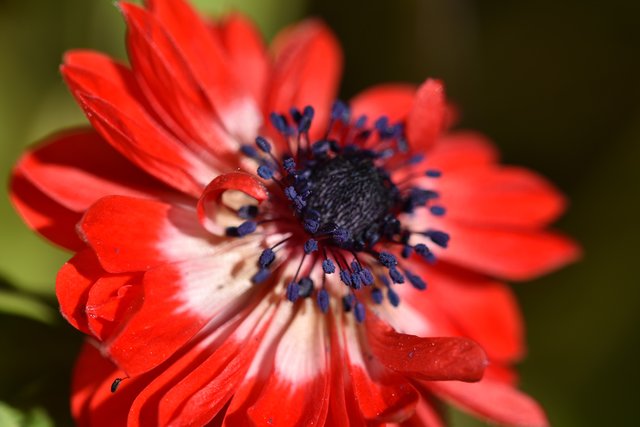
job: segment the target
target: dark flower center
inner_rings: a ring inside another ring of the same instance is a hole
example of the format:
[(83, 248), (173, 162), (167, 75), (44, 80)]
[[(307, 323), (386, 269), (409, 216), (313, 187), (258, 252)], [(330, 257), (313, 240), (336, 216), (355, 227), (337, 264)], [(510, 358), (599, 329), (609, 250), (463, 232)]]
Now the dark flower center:
[(363, 152), (358, 152), (351, 154), (341, 155), (321, 161), (312, 167), (309, 182), (310, 193), (307, 199), (307, 209), (317, 211), (319, 218), (320, 228), (326, 228), (332, 223), (347, 231), (351, 241), (355, 242), (366, 243), (375, 235), (380, 235), (384, 226), (384, 218), (390, 214), (390, 210), (395, 204), (397, 192), (393, 184), (382, 170), (375, 166), (371, 158)]
[[(279, 251), (286, 247), (296, 247), (301, 251), (296, 272), (286, 287), (286, 298), (292, 302), (302, 298), (315, 297), (319, 308), (324, 314), (330, 309), (330, 297), (341, 297), (344, 310), (353, 312), (357, 321), (363, 322), (365, 314), (364, 297), (379, 305), (385, 298), (395, 307), (401, 302), (393, 287), (408, 282), (417, 289), (426, 290), (426, 282), (410, 270), (404, 261), (416, 254), (428, 262), (435, 262), (435, 257), (428, 245), (448, 246), (449, 235), (435, 229), (413, 230), (400, 223), (401, 216), (413, 214), (416, 209), (427, 208), (432, 215), (441, 216), (446, 210), (437, 203), (439, 196), (436, 191), (413, 185), (412, 181), (419, 177), (438, 178), (441, 171), (417, 169), (423, 158), (420, 154), (412, 155), (402, 123), (391, 124), (385, 116), (371, 122), (364, 116), (352, 119), (350, 109), (342, 102), (335, 102), (324, 138), (312, 141), (309, 132), (315, 111), (309, 105), (301, 111), (293, 107), (288, 115), (271, 113), (271, 124), (278, 134), (285, 152), (277, 156), (272, 150), (271, 142), (263, 136), (256, 137), (255, 146), (243, 145), (240, 151), (257, 162), (257, 176), (270, 183), (270, 190), (279, 194), (272, 212), (249, 206), (238, 209), (238, 216), (246, 221), (227, 230), (229, 236), (242, 237), (255, 231), (260, 224), (279, 223), (289, 236), (264, 249), (257, 260), (259, 270), (251, 279), (256, 285), (267, 281), (279, 264), (274, 262)], [(345, 286), (341, 289), (327, 285), (327, 277), (335, 274)], [(322, 276), (320, 283), (314, 283), (312, 278), (315, 267), (321, 268)], [(392, 181), (391, 175), (406, 169), (399, 182)], [(290, 223), (292, 219), (299, 220), (300, 229)], [(421, 237), (417, 243), (411, 241), (412, 236)]]

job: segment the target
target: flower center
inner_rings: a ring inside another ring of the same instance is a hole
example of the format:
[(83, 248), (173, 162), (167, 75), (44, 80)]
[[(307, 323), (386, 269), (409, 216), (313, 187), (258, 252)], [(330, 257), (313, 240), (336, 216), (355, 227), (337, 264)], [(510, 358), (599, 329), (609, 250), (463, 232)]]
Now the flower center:
[(367, 244), (370, 244), (375, 236), (379, 236), (383, 229), (385, 217), (389, 215), (397, 194), (395, 187), (383, 170), (375, 166), (372, 157), (365, 152), (360, 151), (354, 153), (341, 155), (318, 162), (310, 168), (309, 191), (306, 208), (317, 212), (321, 229), (326, 229), (333, 223), (348, 233), (349, 239), (340, 246), (360, 250)]
[[(429, 262), (436, 260), (428, 245), (447, 246), (449, 237), (445, 232), (431, 229), (413, 230), (403, 227), (400, 220), (403, 214), (413, 214), (417, 208), (427, 208), (430, 214), (438, 216), (445, 214), (445, 209), (437, 204), (439, 193), (411, 184), (440, 177), (438, 170), (418, 170), (422, 155), (411, 155), (402, 123), (390, 124), (386, 117), (380, 117), (368, 127), (365, 116), (352, 120), (348, 106), (336, 101), (324, 138), (311, 142), (309, 131), (314, 113), (313, 108), (307, 106), (303, 111), (292, 109), (289, 116), (271, 113), (271, 124), (276, 131), (281, 157), (272, 152), (272, 141), (262, 136), (256, 137), (256, 148), (247, 144), (241, 147), (242, 153), (258, 162), (257, 175), (267, 182), (275, 197), (264, 210), (249, 206), (238, 210), (238, 216), (248, 221), (227, 230), (229, 236), (242, 237), (257, 230), (262, 225), (286, 237), (262, 251), (257, 261), (260, 270), (251, 279), (256, 285), (267, 281), (280, 263), (274, 263), (278, 252), (286, 248), (288, 254), (299, 254), (295, 276), (287, 278), (286, 298), (292, 302), (315, 295), (320, 311), (327, 313), (332, 296), (341, 298), (344, 311), (352, 311), (360, 323), (365, 317), (364, 297), (379, 305), (385, 298), (396, 307), (400, 301), (393, 287), (408, 282), (418, 290), (427, 289), (423, 279), (409, 270), (401, 259), (408, 259), (414, 254)], [(300, 226), (292, 222), (290, 215), (299, 220)], [(391, 180), (397, 173), (402, 177), (398, 181)], [(334, 272), (337, 279), (328, 279)], [(413, 235), (418, 242), (411, 242)]]

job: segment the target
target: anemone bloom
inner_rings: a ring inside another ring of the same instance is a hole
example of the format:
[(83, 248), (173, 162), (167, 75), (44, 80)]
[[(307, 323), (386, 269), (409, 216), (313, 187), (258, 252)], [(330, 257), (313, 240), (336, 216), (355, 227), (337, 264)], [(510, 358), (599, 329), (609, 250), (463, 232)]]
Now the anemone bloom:
[(573, 242), (544, 228), (564, 210), (564, 199), (542, 178), (524, 169), (498, 166), (494, 147), (477, 133), (448, 131), (448, 112), (441, 83), (430, 79), (418, 87), (397, 84), (372, 87), (346, 103), (334, 102), (341, 66), (340, 46), (322, 23), (310, 20), (284, 30), (267, 51), (253, 26), (239, 14), (214, 23), (204, 20), (182, 0), (148, 0), (145, 7), (119, 3), (127, 24), (130, 67), (95, 52), (76, 51), (66, 54), (61, 74), (93, 126), (56, 135), (25, 154), (15, 169), (11, 185), (12, 200), (26, 222), (49, 240), (76, 253), (58, 274), (56, 289), (63, 316), (89, 338), (78, 360), (73, 380), (72, 413), (79, 425), (375, 425), (390, 424), (443, 426), (438, 401), (445, 400), (492, 421), (515, 425), (546, 425), (544, 413), (532, 399), (517, 390), (510, 365), (523, 355), (522, 321), (512, 294), (500, 279), (528, 279), (568, 263), (579, 253)]

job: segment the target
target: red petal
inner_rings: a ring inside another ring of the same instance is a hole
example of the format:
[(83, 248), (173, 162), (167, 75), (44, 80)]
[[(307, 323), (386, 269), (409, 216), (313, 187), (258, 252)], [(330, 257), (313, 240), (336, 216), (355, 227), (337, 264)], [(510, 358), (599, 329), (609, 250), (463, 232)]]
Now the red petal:
[(211, 248), (207, 233), (199, 225), (195, 211), (151, 200), (137, 199), (121, 196), (109, 196), (98, 201), (86, 213), (79, 225), (79, 229), (85, 240), (95, 251), (105, 269), (113, 273), (143, 271), (166, 262), (170, 262), (210, 254)]
[(324, 134), (328, 121), (331, 106), (335, 98), (342, 68), (342, 56), (341, 49), (337, 40), (333, 34), (325, 25), (318, 21), (305, 21), (281, 32), (274, 41), (274, 47), (276, 58), (273, 78), (266, 112), (287, 113), (291, 107), (303, 108), (310, 104), (315, 110), (315, 115), (310, 132), (312, 141)]
[(109, 69), (104, 65), (110, 61), (96, 54), (89, 54), (82, 52), (70, 52), (65, 57), (65, 63), (62, 67), (62, 73), (76, 98), (85, 111), (94, 128), (115, 148), (144, 170), (168, 184), (189, 194), (197, 195), (204, 183), (209, 181), (214, 172), (158, 124), (141, 102), (141, 97), (129, 70), (111, 61), (111, 72), (102, 72)]
[(329, 407), (326, 423), (327, 426), (340, 425), (349, 426), (365, 426), (366, 424), (362, 414), (359, 409), (354, 397), (351, 392), (347, 397), (345, 381), (345, 375), (348, 375), (348, 370), (345, 366), (346, 359), (341, 350), (341, 338), (338, 333), (337, 319), (334, 315), (330, 315), (331, 322), (329, 327), (330, 335), (331, 357), (331, 383)]
[(367, 323), (366, 327), (369, 344), (374, 355), (388, 368), (414, 378), (429, 381), (444, 381), (448, 380), (477, 381), (481, 379), (488, 362), (485, 354), (481, 347), (471, 340), (464, 338), (426, 338), (410, 335), (397, 333), (372, 313), (367, 318)]
[(487, 353), (492, 361), (516, 361), (524, 354), (524, 339), (523, 322), (517, 302), (510, 288), (503, 284), (480, 276), (449, 267), (441, 263), (434, 268), (425, 269), (421, 275), (428, 279), (430, 286), (427, 294), (416, 291), (408, 298), (425, 298), (434, 299), (460, 329), (463, 335), (477, 342)]
[(576, 260), (580, 255), (580, 249), (572, 240), (559, 234), (549, 232), (521, 231), (475, 227), (458, 223), (443, 221), (438, 227), (450, 234), (451, 240), (448, 248), (437, 252), (439, 258), (482, 273), (510, 280), (527, 280), (547, 273)]
[[(286, 302), (278, 305), (276, 311), (260, 344), (258, 349), (254, 354), (252, 363), (245, 377), (235, 393), (228, 407), (224, 421), (224, 425), (229, 427), (253, 425), (248, 415), (248, 410), (256, 402), (272, 371), (274, 353), (280, 338), (285, 331), (294, 314), (293, 305)], [(296, 270), (284, 271), (282, 275), (294, 274)], [(277, 301), (282, 301), (281, 294), (276, 294)]]
[[(127, 44), (134, 74), (142, 91), (151, 102), (152, 108), (175, 130), (176, 125), (183, 128), (191, 137), (197, 139), (205, 134), (206, 122), (213, 124), (215, 117), (211, 107), (194, 78), (187, 63), (181, 55), (175, 43), (155, 17), (149, 12), (135, 5), (123, 2), (119, 4), (121, 10), (127, 23)], [(198, 125), (205, 125), (201, 130)], [(167, 113), (170, 117), (168, 121)]]
[(250, 93), (240, 81), (241, 76), (233, 73), (233, 62), (226, 54), (222, 41), (212, 32), (207, 24), (185, 0), (167, 1), (148, 0), (147, 4), (155, 17), (164, 27), (204, 93), (229, 132), (245, 140), (254, 138), (261, 123), (260, 110)]
[(445, 171), (443, 176), (431, 185), (442, 197), (437, 201), (447, 208), (447, 221), (454, 220), (476, 225), (493, 226), (540, 228), (557, 218), (565, 208), (565, 200), (553, 186), (540, 176), (525, 169), (512, 167), (476, 168), (451, 172)]
[(416, 94), (416, 86), (408, 84), (383, 84), (369, 88), (358, 94), (352, 99), (350, 103), (352, 112), (352, 117), (357, 118), (365, 114), (372, 123), (379, 117), (386, 116), (391, 123), (400, 122), (404, 122), (412, 108)]
[[(175, 426), (190, 425), (205, 425), (219, 413), (234, 394), (245, 375), (262, 339), (273, 314), (273, 308), (263, 300), (257, 307), (252, 304), (237, 315), (224, 326), (223, 337), (227, 336), (221, 344), (214, 341), (222, 328), (218, 328), (186, 354), (187, 361), (194, 358), (189, 357), (190, 353), (211, 349), (205, 357), (193, 362), (191, 367), (184, 363), (185, 355), (179, 361), (182, 371), (177, 370), (176, 362), (171, 365), (170, 371), (179, 372), (181, 377), (171, 385), (163, 381), (165, 389), (157, 407), (149, 407), (147, 411), (156, 411), (159, 416), (159, 424)], [(158, 381), (154, 381), (152, 389), (144, 390), (153, 392)], [(207, 405), (203, 407), (202, 403), (206, 401)]]
[(437, 404), (433, 398), (428, 398), (423, 394), (417, 405), (415, 414), (408, 420), (401, 424), (402, 427), (446, 427), (447, 425), (444, 420), (442, 415), (436, 406)]
[(128, 43), (133, 69), (138, 81), (150, 104), (162, 119), (162, 123), (168, 126), (183, 141), (189, 141), (189, 148), (209, 164), (216, 165), (218, 169), (226, 167), (219, 157), (237, 153), (238, 143), (225, 132), (216, 116), (200, 82), (197, 82), (190, 67), (190, 62), (183, 57), (180, 47), (163, 26), (150, 12), (131, 4), (121, 3), (121, 8), (128, 24)]
[[(72, 395), (71, 404), (72, 414), (78, 425), (102, 427), (121, 426), (126, 425), (128, 412), (133, 400), (146, 385), (150, 378), (146, 375), (134, 378), (126, 378), (125, 372), (120, 371), (91, 344), (85, 344), (74, 369), (72, 384)], [(116, 378), (124, 378), (115, 393), (111, 393), (111, 385)]]
[(458, 170), (473, 167), (482, 167), (490, 165), (498, 161), (498, 155), (497, 151), (491, 142), (484, 136), (478, 133), (466, 131), (457, 131), (448, 133), (440, 137), (429, 152), (427, 160), (429, 167), (440, 170), (446, 175)]
[(78, 329), (88, 334), (91, 334), (87, 324), (88, 320), (85, 311), (86, 304), (91, 286), (93, 285), (97, 279), (106, 273), (100, 265), (94, 253), (87, 248), (79, 252), (64, 265), (58, 273), (56, 280), (56, 294), (60, 307), (61, 313), (69, 323)]
[[(85, 343), (83, 346), (75, 366), (72, 383), (71, 410), (73, 417), (78, 425), (90, 425), (92, 408), (91, 401), (100, 390), (100, 386), (107, 380), (111, 378), (112, 382), (118, 375), (118, 371), (116, 367), (106, 359), (102, 357), (97, 349), (89, 343)], [(115, 420), (111, 418), (103, 421), (103, 426)]]
[(28, 151), (20, 160), (15, 169), (50, 197), (68, 209), (81, 213), (99, 198), (114, 194), (142, 197), (160, 197), (169, 193), (169, 188), (137, 168), (111, 147), (92, 129), (75, 129), (49, 137), (34, 149)]
[(444, 128), (447, 117), (447, 109), (444, 92), (444, 88), (441, 82), (437, 80), (429, 79), (418, 88), (413, 107), (407, 119), (407, 135), (409, 142), (415, 151), (422, 152), (428, 149), (434, 144)]
[(250, 20), (238, 13), (231, 13), (220, 25), (220, 35), (233, 69), (233, 73), (252, 95), (258, 105), (264, 105), (270, 68), (269, 59), (260, 33)]
[(67, 209), (41, 191), (33, 184), (25, 178), (20, 170), (15, 170), (11, 178), (10, 187), (10, 198), (13, 205), (28, 226), (53, 243), (69, 250), (78, 251), (86, 246), (78, 237), (76, 233), (76, 225), (81, 218), (81, 214)]
[(248, 409), (249, 417), (255, 425), (268, 425), (299, 426), (324, 425), (329, 405), (330, 372), (328, 352), (329, 354), (326, 326), (323, 316), (315, 309), (311, 300), (307, 300), (298, 312), (279, 342), (276, 350), (273, 370), (254, 406)]
[[(241, 308), (248, 298), (253, 287), (250, 278), (258, 271), (255, 263), (247, 262), (247, 251), (228, 245), (218, 245), (216, 253), (208, 257), (163, 265), (147, 272), (143, 280), (144, 297), (140, 308), (126, 325), (121, 333), (111, 342), (105, 343), (105, 348), (113, 360), (131, 376), (150, 370), (165, 360), (179, 349), (208, 323), (216, 324)], [(252, 249), (258, 246), (256, 241), (246, 238), (242, 240)]]
[(219, 224), (215, 221), (217, 208), (221, 201), (223, 193), (229, 190), (239, 191), (251, 197), (260, 203), (268, 198), (268, 194), (266, 189), (263, 184), (254, 177), (246, 173), (238, 172), (233, 172), (216, 177), (212, 182), (207, 185), (200, 198), (197, 205), (197, 211), (200, 222), (207, 230), (213, 234), (221, 236), (225, 236), (225, 227)]
[(454, 405), (459, 406), (482, 418), (486, 418), (493, 422), (512, 426), (533, 427), (548, 427), (548, 422), (543, 411), (535, 400), (512, 387), (487, 378), (475, 384), (468, 384), (455, 382), (430, 383), (425, 385)]

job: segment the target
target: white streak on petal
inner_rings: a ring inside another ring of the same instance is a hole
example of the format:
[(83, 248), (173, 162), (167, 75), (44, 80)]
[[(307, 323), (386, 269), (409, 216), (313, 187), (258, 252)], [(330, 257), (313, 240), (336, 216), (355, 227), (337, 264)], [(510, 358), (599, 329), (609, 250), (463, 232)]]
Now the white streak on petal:
[(180, 290), (177, 297), (180, 302), (176, 307), (176, 314), (187, 312), (195, 316), (210, 318), (214, 314), (229, 308), (233, 309), (234, 302), (253, 287), (251, 277), (259, 270), (255, 259), (259, 253), (256, 249), (257, 240), (244, 238), (241, 246), (221, 245), (214, 255), (202, 258), (193, 259), (185, 262), (175, 264), (175, 268), (179, 271), (181, 277)]
[(214, 253), (214, 246), (209, 239), (210, 235), (202, 227), (199, 222), (195, 208), (183, 208), (173, 207), (169, 212), (165, 227), (160, 231), (160, 237), (158, 243), (158, 250), (170, 261), (177, 261), (195, 258), (199, 258)]
[(273, 348), (274, 343), (278, 340), (283, 330), (289, 322), (293, 312), (293, 305), (287, 301), (281, 301), (265, 335), (257, 351), (250, 367), (246, 375), (245, 380), (255, 377), (266, 376), (269, 371), (265, 372), (264, 365), (270, 352)]
[(376, 313), (385, 321), (389, 324), (397, 331), (401, 333), (426, 337), (437, 335), (437, 331), (434, 325), (430, 323), (427, 318), (427, 313), (420, 313), (408, 303), (402, 300), (402, 295), (399, 307), (394, 307), (386, 300), (382, 305), (377, 307)]
[(258, 133), (258, 131), (262, 124), (262, 116), (255, 103), (251, 98), (244, 98), (237, 101), (220, 112), (221, 119), (225, 127), (230, 134), (234, 136), (240, 141), (244, 143), (252, 143)]
[(275, 359), (275, 368), (277, 375), (293, 383), (303, 383), (314, 378), (325, 368), (327, 355), (326, 342), (326, 325), (323, 315), (315, 308), (311, 299), (305, 299), (291, 324), (283, 336), (277, 348)]

